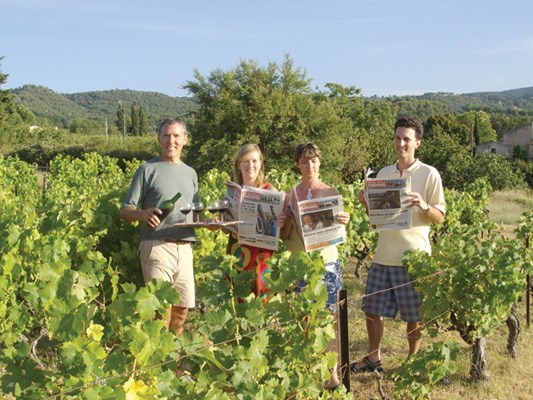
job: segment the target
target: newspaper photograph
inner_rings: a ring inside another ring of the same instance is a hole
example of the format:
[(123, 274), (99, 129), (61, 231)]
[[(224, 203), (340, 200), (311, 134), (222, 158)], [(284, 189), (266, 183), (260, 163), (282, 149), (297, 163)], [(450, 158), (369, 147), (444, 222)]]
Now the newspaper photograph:
[(410, 202), (410, 197), (405, 194), (410, 191), (410, 179), (371, 179), (367, 178), (365, 181), (365, 193), (368, 206), (370, 225), (373, 230), (396, 230), (407, 229), (411, 227), (412, 215), (412, 210), (409, 206)]
[(243, 221), (239, 224), (225, 227), (237, 234), (239, 243), (266, 249), (277, 250), (279, 243), (279, 230), (277, 218), (282, 214), (284, 205), (285, 193), (272, 190), (261, 189), (248, 186), (241, 187), (237, 184), (233, 182), (228, 182), (227, 185), (226, 197), (229, 201), (229, 207), (225, 215), (226, 221)]
[(342, 196), (338, 195), (297, 202), (291, 204), (298, 231), (301, 236), (306, 251), (319, 250), (331, 245), (337, 245), (346, 242), (346, 232), (344, 224), (337, 222), (336, 217), (339, 213), (343, 211), (343, 203)]

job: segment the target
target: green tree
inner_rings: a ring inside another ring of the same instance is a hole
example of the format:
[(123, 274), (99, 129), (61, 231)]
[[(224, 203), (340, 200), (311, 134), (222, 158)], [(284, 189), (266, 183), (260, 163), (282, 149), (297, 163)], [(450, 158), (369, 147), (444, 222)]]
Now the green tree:
[(309, 80), (302, 68), (295, 68), (292, 60), (286, 56), (282, 64), (270, 63), (264, 68), (251, 61), (243, 60), (234, 68), (227, 71), (217, 70), (213, 71), (206, 77), (195, 71), (195, 80), (186, 82), (185, 88), (194, 95), (199, 105), (199, 109), (190, 125), (191, 135), (191, 145), (186, 156), (201, 174), (214, 167), (230, 170), (233, 157), (238, 148), (245, 143), (257, 143), (265, 154), (268, 166), (283, 169), (294, 165), (292, 154), (295, 145), (305, 140), (315, 141), (323, 149), (324, 157), (328, 162), (324, 167), (325, 174), (339, 175), (339, 167), (342, 163), (335, 151), (339, 147), (338, 138), (349, 134), (349, 128), (336, 113), (330, 102), (315, 102)]
[(103, 130), (102, 125), (98, 121), (85, 119), (85, 118), (78, 117), (73, 120), (70, 125), (69, 130), (71, 133), (88, 134), (101, 134)]
[(432, 116), (424, 123), (425, 137), (428, 139), (432, 139), (444, 135), (450, 136), (452, 138), (460, 145), (471, 147), (473, 143), (472, 140), (469, 126), (461, 122), (451, 113), (445, 113)]
[(130, 131), (132, 136), (140, 136), (141, 134), (140, 113), (140, 106), (135, 102), (134, 101), (131, 105), (131, 127)]
[(512, 129), (522, 126), (527, 125), (532, 123), (532, 119), (530, 115), (520, 113), (516, 111), (512, 113), (491, 113), (490, 115), (491, 125), (497, 134), (497, 139), (500, 140), (502, 139), (504, 133)]
[(348, 87), (333, 83), (327, 83), (325, 91), (319, 93), (314, 97), (319, 101), (328, 102), (332, 107), (345, 126), (344, 130), (345, 134), (335, 138), (336, 152), (343, 162), (341, 171), (344, 182), (350, 183), (362, 177), (362, 172), (369, 167), (375, 170), (394, 162), (394, 153), (392, 145), (393, 129), (397, 108), (389, 102), (381, 101), (366, 102), (360, 94), (360, 90), (352, 86)]
[(470, 150), (470, 146), (465, 146), (461, 144), (453, 136), (443, 133), (436, 135), (431, 135), (428, 139), (424, 140), (417, 153), (419, 158), (424, 162), (435, 167), (440, 172), (445, 187), (455, 187), (463, 185), (465, 177), (461, 175), (466, 171), (462, 170), (458, 171), (455, 164), (470, 165), (472, 161), (472, 155)]
[[(0, 105), (3, 109), (7, 104), (13, 104), (13, 95), (10, 91), (4, 90), (0, 90)], [(0, 72), (0, 86), (5, 84), (9, 75), (4, 73)], [(5, 57), (0, 57), (0, 62), (3, 58)]]
[(470, 127), (473, 136), (477, 134), (478, 140), (475, 140), (475, 145), (485, 143), (491, 141), (495, 141), (497, 138), (496, 131), (492, 127), (492, 126), (489, 114), (483, 111), (468, 111), (457, 116), (457, 120), (466, 125)]
[(140, 124), (139, 133), (142, 136), (148, 135), (150, 130), (146, 114), (143, 107), (139, 106), (138, 114), (139, 124)]
[(123, 106), (121, 101), (119, 101), (118, 104), (116, 125), (119, 132), (124, 136), (125, 136), (127, 129), (127, 124), (125, 110)]
[[(25, 107), (15, 103), (15, 98), (11, 90), (0, 90), (0, 147), (4, 150), (9, 147), (5, 145), (15, 143), (18, 145), (29, 132), (29, 126), (35, 123), (35, 117), (33, 113)], [(1, 72), (0, 69), (0, 86), (5, 84), (9, 75)], [(0, 57), (0, 61), (4, 58)]]

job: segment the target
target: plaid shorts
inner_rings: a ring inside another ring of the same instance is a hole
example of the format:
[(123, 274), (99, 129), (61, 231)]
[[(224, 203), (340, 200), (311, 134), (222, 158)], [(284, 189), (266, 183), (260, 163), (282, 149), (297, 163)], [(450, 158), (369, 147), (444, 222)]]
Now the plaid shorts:
[(362, 302), (361, 308), (364, 312), (384, 317), (395, 318), (399, 310), (401, 319), (406, 322), (418, 322), (422, 320), (419, 311), (421, 303), (421, 294), (416, 291), (411, 279), (405, 267), (397, 266), (386, 266), (372, 262), (368, 275), (365, 292)]
[[(325, 264), (326, 271), (323, 277), (323, 282), (326, 288), (328, 295), (326, 302), (326, 308), (330, 309), (334, 314), (337, 310), (337, 303), (338, 297), (337, 292), (342, 289), (342, 275), (341, 268), (339, 260), (329, 263)], [(301, 293), (306, 287), (308, 283), (303, 280), (298, 281), (294, 290), (297, 293)]]

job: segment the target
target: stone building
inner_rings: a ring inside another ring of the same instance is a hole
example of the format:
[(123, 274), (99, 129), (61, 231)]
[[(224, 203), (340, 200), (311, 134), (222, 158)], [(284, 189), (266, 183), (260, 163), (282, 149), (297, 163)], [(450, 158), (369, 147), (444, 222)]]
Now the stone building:
[(476, 153), (479, 154), (491, 153), (503, 156), (511, 156), (515, 146), (519, 147), (527, 156), (529, 160), (533, 160), (533, 123), (531, 124), (515, 128), (504, 133), (503, 136), (502, 142), (495, 142), (493, 141), (481, 144), (476, 147)]

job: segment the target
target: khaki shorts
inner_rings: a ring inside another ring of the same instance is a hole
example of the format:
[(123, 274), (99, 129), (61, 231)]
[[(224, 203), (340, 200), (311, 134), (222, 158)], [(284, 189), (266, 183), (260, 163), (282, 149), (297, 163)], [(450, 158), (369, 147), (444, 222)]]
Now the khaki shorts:
[(193, 263), (193, 244), (180, 244), (167, 242), (160, 240), (146, 240), (139, 243), (139, 255), (145, 283), (147, 283), (153, 279), (161, 279), (165, 281), (171, 282), (181, 297), (177, 306), (187, 308), (195, 308), (195, 293)]

